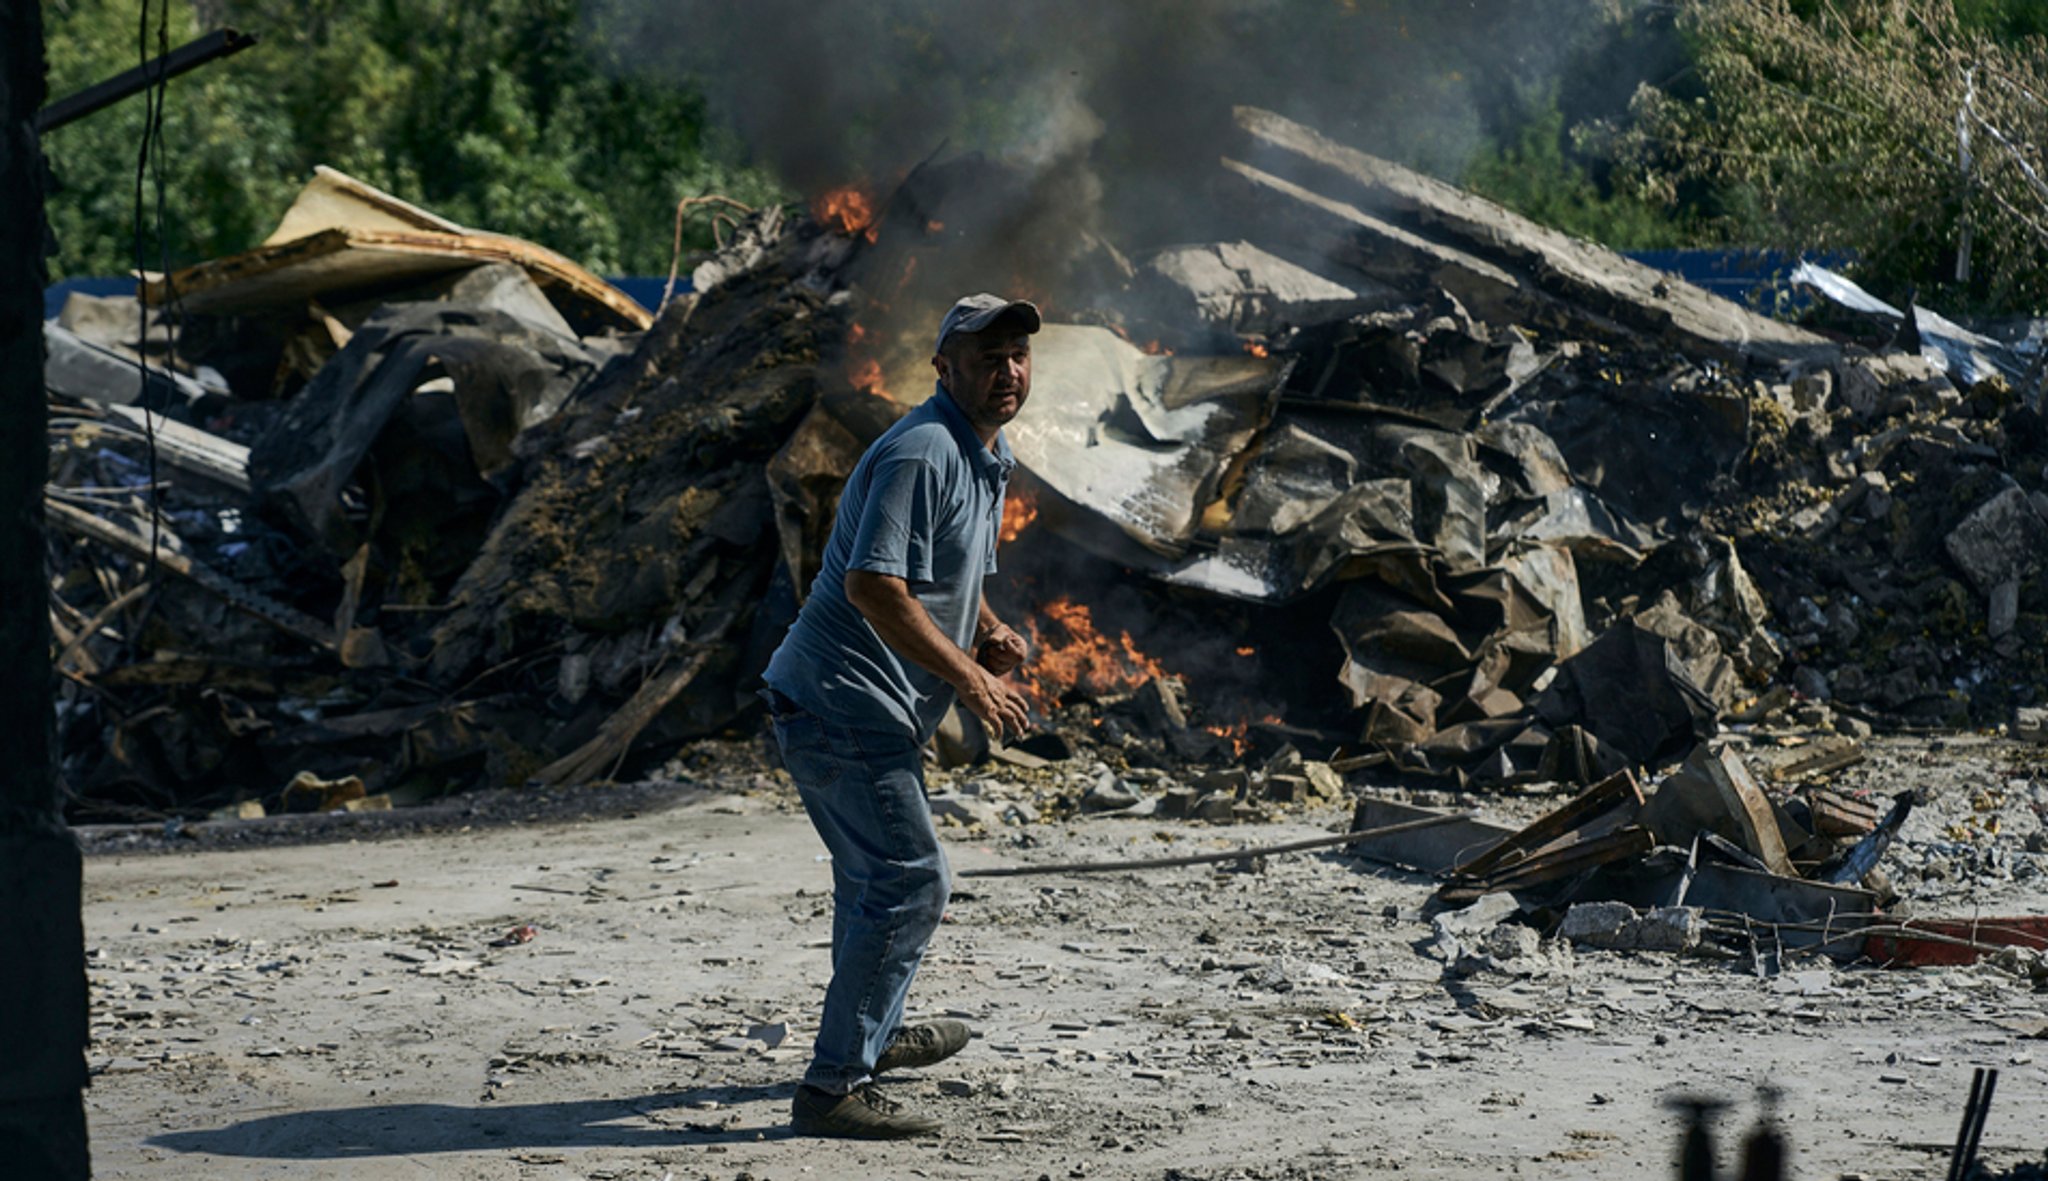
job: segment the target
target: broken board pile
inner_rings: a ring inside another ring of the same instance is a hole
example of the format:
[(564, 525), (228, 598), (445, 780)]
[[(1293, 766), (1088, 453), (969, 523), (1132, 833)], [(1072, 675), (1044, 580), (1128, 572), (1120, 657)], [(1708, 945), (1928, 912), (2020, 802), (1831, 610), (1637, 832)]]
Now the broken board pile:
[[(1263, 111), (1243, 109), (1212, 183), (1212, 207), (1231, 232), (1131, 255), (1079, 228), (1009, 287), (1047, 293), (1032, 402), (1009, 430), (1036, 513), (993, 593), (1046, 646), (1079, 628), (1036, 612), (1062, 579), (1139, 619), (1120, 636), (1128, 683), (1110, 690), (1079, 677), (1039, 685), (1047, 726), (1127, 763), (1228, 764), (1287, 745), (1354, 772), (1414, 772), (1477, 785), (1554, 781), (1584, 786), (1685, 760), (1727, 720), (1851, 697), (1849, 721), (1910, 715), (1962, 660), (2012, 668), (2044, 649), (2036, 547), (2000, 548), (2043, 534), (2040, 409), (1995, 372), (1973, 382), (1766, 317)], [(767, 209), (749, 218), (655, 317), (560, 255), (453, 224), (325, 169), (262, 247), (146, 283), (143, 302), (78, 300), (48, 329), (56, 420), (49, 499), (66, 774), (83, 818), (149, 818), (284, 800), (286, 784), (361, 782), (365, 797), (427, 795), (480, 783), (578, 783), (644, 771), (692, 739), (753, 727), (755, 678), (806, 588), (852, 459), (904, 409), (850, 374), (876, 340), (922, 338), (952, 294), (989, 285), (996, 163), (958, 159), (922, 168), (900, 184), (869, 233)], [(1906, 662), (1912, 685), (1845, 672), (1908, 609), (1970, 621), (2003, 611), (1997, 635)], [(1846, 532), (1872, 567), (1810, 560), (1799, 548)], [(1916, 487), (1918, 464), (1974, 473), (1950, 487)], [(1789, 509), (1818, 488), (1834, 500), (1811, 522)], [(1214, 677), (1222, 656), (1255, 651), (1246, 670)], [(1629, 846), (1632, 823), (1584, 839)]]

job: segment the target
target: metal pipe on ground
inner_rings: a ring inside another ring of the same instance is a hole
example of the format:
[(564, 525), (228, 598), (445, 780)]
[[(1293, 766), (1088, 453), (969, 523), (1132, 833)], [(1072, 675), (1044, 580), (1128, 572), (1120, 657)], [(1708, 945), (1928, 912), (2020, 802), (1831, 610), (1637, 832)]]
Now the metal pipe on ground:
[(1247, 860), (1258, 857), (1327, 848), (1419, 830), (1470, 819), (1475, 815), (1470, 812), (1458, 812), (1329, 836), (1265, 846), (1244, 846), (1237, 849), (1162, 858), (1148, 858), (984, 868), (955, 871), (956, 878), (977, 878), (1075, 874), (1154, 869)]

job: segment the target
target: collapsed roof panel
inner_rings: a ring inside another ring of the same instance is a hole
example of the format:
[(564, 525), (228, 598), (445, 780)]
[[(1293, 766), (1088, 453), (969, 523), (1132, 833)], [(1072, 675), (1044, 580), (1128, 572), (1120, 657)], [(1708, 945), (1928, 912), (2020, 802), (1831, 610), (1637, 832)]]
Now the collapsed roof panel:
[(1033, 395), (1006, 433), (1020, 463), (1054, 492), (1104, 518), (1133, 549), (1132, 558), (1154, 568), (1184, 553), (1197, 528), (1203, 508), (1215, 499), (1225, 469), (1251, 440), (1285, 371), (1282, 360), (1244, 356), (1206, 357), (1150, 355), (1103, 327), (1049, 324), (1033, 340)]
[(173, 290), (181, 307), (190, 312), (224, 314), (259, 313), (302, 304), (309, 300), (361, 296), (488, 263), (513, 263), (525, 269), (571, 325), (584, 335), (608, 329), (640, 331), (651, 325), (653, 315), (622, 291), (562, 255), (517, 237), (463, 228), (336, 171), (322, 167), (266, 242), (253, 249), (179, 270), (168, 277), (149, 276), (141, 286), (144, 302), (161, 305)]

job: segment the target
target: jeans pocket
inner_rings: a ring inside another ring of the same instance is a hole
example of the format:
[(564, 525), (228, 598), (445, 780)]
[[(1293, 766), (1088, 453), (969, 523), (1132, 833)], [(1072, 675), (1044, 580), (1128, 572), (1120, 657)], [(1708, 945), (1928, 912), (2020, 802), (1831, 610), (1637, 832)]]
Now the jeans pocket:
[(808, 715), (797, 714), (774, 718), (773, 727), (787, 770), (800, 787), (819, 789), (833, 787), (842, 776), (842, 761), (832, 752), (819, 722)]

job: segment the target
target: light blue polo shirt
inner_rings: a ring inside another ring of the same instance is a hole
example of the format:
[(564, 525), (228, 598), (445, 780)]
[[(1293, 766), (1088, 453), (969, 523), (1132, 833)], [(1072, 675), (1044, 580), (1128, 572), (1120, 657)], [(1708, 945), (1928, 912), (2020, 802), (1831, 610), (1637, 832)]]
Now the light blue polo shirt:
[(769, 686), (819, 718), (850, 728), (902, 732), (921, 743), (932, 735), (955, 696), (950, 685), (892, 650), (845, 596), (844, 577), (852, 569), (902, 577), (941, 633), (970, 649), (979, 613), (983, 578), (994, 573), (1006, 483), (1016, 460), (999, 432), (991, 449), (982, 445), (965, 415), (940, 385), (931, 398), (910, 412), (867, 449), (846, 482), (818, 574), (796, 621), (771, 659), (763, 677)]

